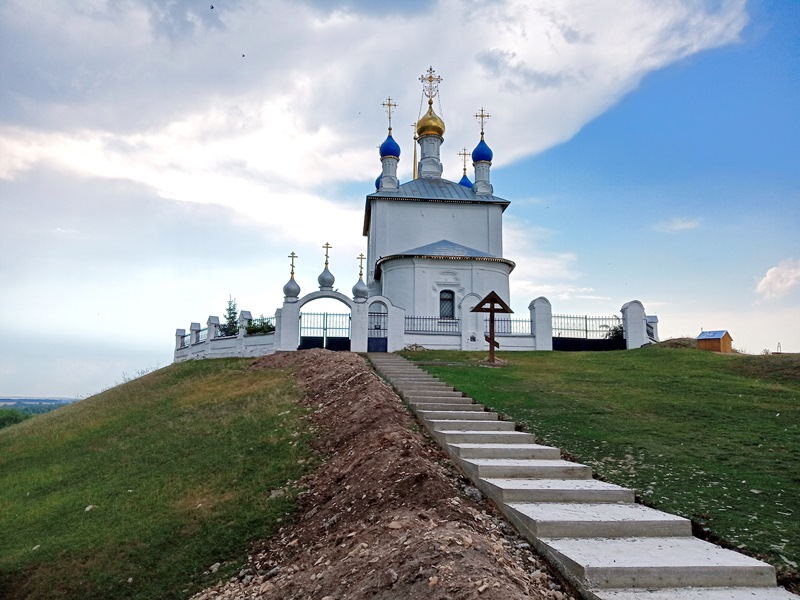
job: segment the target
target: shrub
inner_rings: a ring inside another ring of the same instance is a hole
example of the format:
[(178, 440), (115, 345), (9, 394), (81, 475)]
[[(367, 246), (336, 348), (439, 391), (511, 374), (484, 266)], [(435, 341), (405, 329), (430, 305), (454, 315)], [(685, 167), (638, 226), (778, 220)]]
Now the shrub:
[(271, 333), (275, 331), (275, 326), (266, 319), (263, 314), (258, 318), (252, 319), (246, 327), (246, 333), (249, 335), (253, 335)]
[(21, 411), (14, 409), (6, 409), (0, 408), (0, 429), (12, 425), (19, 423), (31, 417), (29, 415), (24, 415)]

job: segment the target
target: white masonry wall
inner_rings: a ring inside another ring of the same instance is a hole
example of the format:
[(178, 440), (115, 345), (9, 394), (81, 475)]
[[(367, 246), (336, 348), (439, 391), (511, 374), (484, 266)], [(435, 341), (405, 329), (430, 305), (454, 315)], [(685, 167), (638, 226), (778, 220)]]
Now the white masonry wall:
[(494, 204), (471, 204), (372, 200), (367, 258), (367, 285), (374, 280), (374, 265), (378, 259), (443, 240), (448, 240), (499, 257), (503, 257), (502, 234), (502, 207)]
[(456, 317), (462, 318), (462, 310), (458, 308), (469, 295), (476, 297), (472, 305), (494, 290), (504, 301), (509, 302), (509, 276), (510, 266), (504, 263), (470, 260), (444, 260), (417, 258), (400, 258), (382, 264), (382, 283), (383, 295), (390, 299), (394, 305), (405, 309), (406, 315), (425, 316), (439, 316), (440, 308), (439, 304), (440, 292), (444, 290), (455, 291)]

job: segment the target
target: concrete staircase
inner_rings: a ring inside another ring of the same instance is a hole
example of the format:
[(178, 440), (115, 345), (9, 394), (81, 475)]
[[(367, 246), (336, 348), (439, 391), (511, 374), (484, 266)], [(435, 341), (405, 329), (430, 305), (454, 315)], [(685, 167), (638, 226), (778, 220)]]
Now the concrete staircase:
[(517, 431), (513, 422), (498, 420), (498, 416), (401, 357), (393, 354), (369, 354), (369, 359), (377, 370), (397, 391), (425, 427), (480, 490), (492, 499), (526, 539), (590, 600), (799, 600), (796, 596), (777, 586), (773, 566), (693, 537), (689, 520), (634, 503), (634, 491), (593, 479), (590, 467), (560, 459), (560, 449), (537, 444), (534, 435)]

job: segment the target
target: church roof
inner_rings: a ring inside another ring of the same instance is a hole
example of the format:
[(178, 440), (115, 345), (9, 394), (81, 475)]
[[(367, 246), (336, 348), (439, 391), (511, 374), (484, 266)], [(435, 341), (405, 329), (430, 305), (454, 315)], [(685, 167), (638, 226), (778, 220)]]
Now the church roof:
[(483, 258), (498, 258), (491, 254), (459, 244), (448, 240), (443, 239), (436, 242), (412, 249), (401, 252), (396, 255), (407, 256), (427, 256), (432, 255), (446, 257)]
[(407, 182), (400, 185), (398, 191), (389, 193), (385, 192), (378, 192), (368, 195), (368, 199), (373, 198), (427, 200), (452, 201), (460, 201), (499, 204), (505, 207), (511, 203), (507, 200), (491, 195), (479, 195), (470, 189), (455, 182), (439, 178), (419, 178)]
[(440, 178), (418, 178), (399, 185), (399, 190), (391, 192), (379, 190), (366, 196), (366, 203), (363, 234), (367, 235), (369, 227), (372, 200), (390, 200), (428, 202), (439, 202), (491, 204), (500, 205), (504, 211), (510, 202), (502, 198), (490, 194), (482, 195), (476, 194), (472, 189), (458, 183)]
[(509, 265), (512, 269), (516, 266), (513, 261), (500, 257), (444, 239), (433, 243), (380, 258), (376, 264), (375, 278), (380, 279), (381, 267), (383, 263), (393, 259), (414, 257), (419, 258), (461, 260), (474, 260), (492, 262), (500, 262)]

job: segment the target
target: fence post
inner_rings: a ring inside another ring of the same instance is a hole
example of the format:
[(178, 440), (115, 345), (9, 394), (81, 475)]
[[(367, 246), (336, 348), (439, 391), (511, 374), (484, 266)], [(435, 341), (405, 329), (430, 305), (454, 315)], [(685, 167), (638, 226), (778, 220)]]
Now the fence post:
[(245, 336), (246, 328), (249, 326), (252, 319), (252, 315), (250, 311), (241, 310), (239, 314), (238, 320), (238, 324), (239, 328), (237, 337), (241, 339)]
[(548, 299), (544, 297), (539, 297), (531, 302), (529, 306), (531, 326), (531, 333), (534, 338), (534, 350), (552, 351), (553, 347), (552, 338), (552, 308)]
[(193, 344), (199, 343), (200, 341), (199, 337), (200, 335), (201, 326), (199, 322), (192, 322), (190, 325), (190, 345)]
[(220, 322), (219, 317), (215, 316), (209, 316), (207, 322), (207, 339), (213, 339), (219, 337), (219, 332)]
[(647, 321), (644, 306), (637, 300), (633, 300), (623, 305), (621, 309), (623, 327), (626, 344), (626, 349), (636, 349), (648, 344), (650, 341), (647, 335)]
[(183, 346), (183, 339), (185, 335), (185, 329), (176, 329), (175, 337), (176, 337), (175, 349), (176, 351), (180, 350)]

